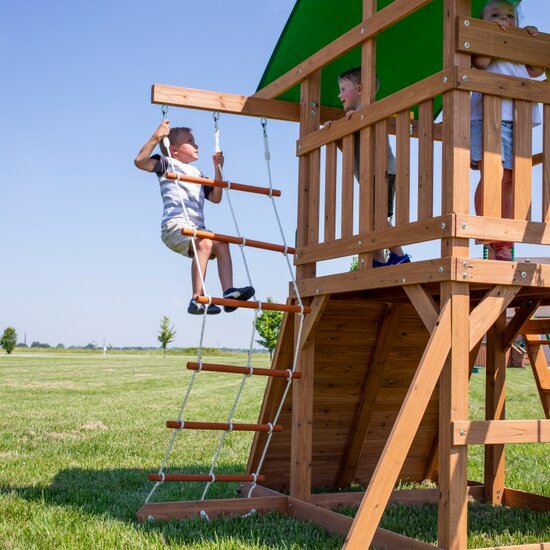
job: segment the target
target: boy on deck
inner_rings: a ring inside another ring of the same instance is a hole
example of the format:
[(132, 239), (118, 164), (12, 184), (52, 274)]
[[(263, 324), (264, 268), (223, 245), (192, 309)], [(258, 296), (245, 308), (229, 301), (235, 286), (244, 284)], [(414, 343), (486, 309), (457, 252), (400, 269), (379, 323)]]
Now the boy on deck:
[[(231, 256), (228, 244), (206, 238), (195, 238), (196, 257), (194, 251), (192, 241), (193, 237), (182, 235), (181, 230), (187, 228), (205, 229), (203, 208), (205, 198), (214, 203), (220, 203), (222, 199), (222, 188), (166, 179), (166, 172), (171, 171), (185, 175), (197, 177), (205, 177), (199, 170), (189, 164), (198, 159), (198, 147), (190, 128), (182, 127), (170, 129), (169, 121), (165, 120), (141, 149), (134, 161), (135, 166), (143, 170), (157, 173), (164, 208), (161, 224), (161, 238), (167, 247), (183, 256), (193, 258), (191, 269), (193, 296), (189, 303), (188, 314), (204, 314), (205, 306), (196, 301), (196, 297), (204, 295), (202, 283), (206, 274), (207, 264), (210, 258), (217, 258), (219, 277), (225, 299), (249, 300), (255, 292), (253, 287), (234, 288)], [(223, 152), (216, 152), (213, 156), (216, 181), (222, 179), (221, 169), (224, 161)], [(206, 314), (218, 314), (221, 310), (217, 305), (209, 305)], [(157, 145), (160, 145), (162, 155), (151, 155)], [(169, 153), (163, 142), (163, 138), (169, 138)], [(223, 311), (230, 312), (237, 308), (225, 306)]]
[[(512, 218), (513, 190), (513, 101), (509, 99), (502, 99), (502, 111), (501, 142), (503, 171), (502, 180), (502, 199), (501, 212), (503, 218)], [(472, 55), (472, 64), (475, 68), (493, 73), (524, 78), (536, 78), (544, 74), (544, 69), (502, 59), (498, 59), (487, 56)], [(512, 0), (488, 0), (483, 7), (481, 14), (481, 19), (495, 22), (503, 31), (517, 26), (517, 12), (516, 5), (520, 2)], [(471, 99), (471, 163), (473, 168), (481, 170), (482, 166), (482, 108), (483, 102), (481, 93), (473, 92)], [(494, 242), (489, 244), (489, 259), (512, 261), (512, 242)], [(475, 193), (475, 207), (477, 215), (482, 213), (483, 182), (481, 177)], [(533, 104), (532, 118), (534, 126), (540, 125), (541, 121), (538, 105)], [(536, 36), (538, 32), (537, 28), (532, 26), (524, 27), (531, 36)]]
[[(351, 117), (353, 113), (361, 108), (361, 67), (357, 67), (341, 73), (338, 79), (339, 88), (340, 92), (338, 96), (343, 105), (347, 118)], [(388, 259), (386, 260), (384, 249), (374, 252), (373, 267), (379, 267), (411, 262), (409, 255), (404, 253), (401, 247), (397, 246), (389, 249), (390, 254)], [(388, 218), (393, 217), (393, 208), (395, 189), (395, 158), (390, 145), (388, 142)], [(355, 136), (355, 146), (354, 165), (355, 177), (359, 182), (359, 164), (361, 149), (359, 132)], [(388, 226), (391, 226), (389, 219)]]

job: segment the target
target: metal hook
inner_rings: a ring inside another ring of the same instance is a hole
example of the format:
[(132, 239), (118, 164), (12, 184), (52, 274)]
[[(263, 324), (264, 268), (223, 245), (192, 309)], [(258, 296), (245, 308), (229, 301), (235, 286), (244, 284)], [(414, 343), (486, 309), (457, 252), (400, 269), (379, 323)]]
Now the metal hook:
[(163, 115), (163, 121), (166, 120), (166, 116), (168, 111), (168, 106), (164, 104), (161, 107), (162, 117)]

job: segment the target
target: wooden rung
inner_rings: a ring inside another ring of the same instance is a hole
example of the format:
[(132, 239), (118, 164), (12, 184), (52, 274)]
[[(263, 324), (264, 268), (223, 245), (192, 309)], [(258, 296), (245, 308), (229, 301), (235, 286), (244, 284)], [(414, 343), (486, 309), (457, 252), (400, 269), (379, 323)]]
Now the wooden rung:
[(229, 430), (231, 426), (233, 431), (250, 431), (267, 432), (271, 431), (278, 432), (282, 430), (282, 425), (258, 424), (234, 423), (231, 425), (227, 423), (199, 422), (187, 421), (170, 420), (166, 422), (166, 428), (183, 429), (216, 430)]
[[(234, 299), (230, 299), (211, 297), (210, 302), (212, 304), (220, 306), (239, 307), (251, 309), (258, 309), (261, 303), (261, 310), (267, 310), (282, 311), (292, 313), (301, 313), (301, 307), (294, 305), (265, 302), (243, 301)], [(209, 297), (205, 296), (197, 296), (193, 299), (199, 303), (204, 304), (208, 304), (209, 302)], [(311, 313), (311, 308), (307, 306), (303, 306), (303, 313)]]
[(265, 242), (216, 233), (203, 230), (198, 230), (183, 228), (181, 231), (182, 234), (188, 236), (195, 236), (201, 238), (206, 238), (222, 242), (248, 246), (261, 249), (284, 253), (293, 254), (295, 253), (295, 248), (282, 246)]
[(545, 339), (527, 338), (526, 337), (525, 341), (527, 345), (532, 346), (539, 346), (550, 345), (550, 340)]
[[(148, 478), (150, 481), (179, 482), (254, 482), (254, 476), (250, 475), (218, 474), (214, 476), (207, 474), (166, 474), (163, 476), (160, 474), (148, 474)], [(259, 475), (255, 478), (257, 482), (261, 482), (265, 481), (265, 475)]]
[(546, 318), (539, 318), (537, 319), (531, 319), (524, 324), (521, 328), (521, 334), (536, 334), (538, 335), (550, 333), (550, 319)]
[(281, 190), (273, 189), (248, 185), (225, 181), (215, 180), (212, 179), (189, 176), (183, 174), (171, 172), (167, 172), (165, 176), (167, 179), (174, 180), (179, 180), (191, 183), (241, 191), (277, 197), (281, 196)]
[[(199, 363), (195, 362), (187, 362), (187, 369), (192, 370), (198, 370), (216, 372), (257, 375), (273, 377), (289, 378), (289, 370), (283, 370), (263, 368), (252, 368), (251, 370), (247, 367), (234, 366), (219, 364), (213, 364), (203, 363), (199, 369)], [(293, 372), (291, 378), (296, 379), (301, 378), (301, 372)]]

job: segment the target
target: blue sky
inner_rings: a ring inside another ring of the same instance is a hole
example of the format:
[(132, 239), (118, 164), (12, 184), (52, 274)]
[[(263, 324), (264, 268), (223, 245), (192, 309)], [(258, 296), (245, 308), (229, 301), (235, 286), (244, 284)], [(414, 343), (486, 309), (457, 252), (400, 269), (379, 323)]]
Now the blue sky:
[[(4, 80), (0, 92), (1, 147), (0, 188), (0, 249), (2, 256), (0, 275), (0, 330), (9, 325), (16, 327), (20, 339), (58, 344), (84, 344), (155, 345), (161, 316), (168, 315), (178, 331), (173, 345), (190, 346), (197, 345), (201, 319), (186, 315), (190, 293), (189, 263), (165, 248), (159, 237), (161, 202), (155, 176), (134, 169), (133, 157), (161, 121), (160, 107), (150, 103), (150, 86), (154, 82), (248, 95), (253, 93), (294, 4), (293, 0), (253, 0), (194, 2), (97, 1), (92, 3), (59, 1), (47, 3), (31, 0), (27, 2), (3, 2), (0, 11), (0, 42)], [(267, 182), (260, 123), (257, 119), (224, 115), (220, 116), (221, 144), (226, 156), (225, 177), (260, 186)], [(297, 165), (294, 154), (297, 126), (290, 123), (269, 121), (274, 185), (283, 190), (283, 198), (278, 202), (288, 242), (294, 242)], [(284, 301), (287, 295), (289, 274), (282, 256), (246, 249), (258, 297)], [(247, 237), (281, 242), (269, 200), (232, 194), (242, 232)], [(205, 344), (246, 348), (250, 340), (252, 311), (242, 311), (209, 319)], [(201, 148), (198, 166), (208, 175), (213, 173), (210, 157), (214, 145), (211, 113), (171, 108), (168, 117), (174, 125), (190, 125)], [(206, 207), (207, 226), (219, 232), (235, 234), (226, 202)], [(545, 0), (523, 0), (524, 23), (535, 23), (542, 30), (550, 30)], [(233, 249), (236, 283), (246, 284), (238, 248)], [(213, 264), (206, 282), (210, 295), (221, 294)], [(417, 258), (428, 252), (418, 249)]]

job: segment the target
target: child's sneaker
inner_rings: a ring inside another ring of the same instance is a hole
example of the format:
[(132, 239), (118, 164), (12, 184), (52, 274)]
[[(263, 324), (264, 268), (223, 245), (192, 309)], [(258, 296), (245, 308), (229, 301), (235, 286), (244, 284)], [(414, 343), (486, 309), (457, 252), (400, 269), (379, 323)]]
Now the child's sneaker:
[(389, 260), (385, 262), (381, 262), (375, 259), (373, 259), (372, 264), (374, 268), (389, 266), (390, 264)]
[(407, 254), (403, 254), (405, 255), (401, 256), (392, 252), (391, 252), (389, 257), (388, 264), (391, 265), (396, 265), (406, 263), (410, 263), (410, 256)]
[(509, 242), (496, 242), (488, 246), (492, 247), (494, 254), (494, 259), (500, 261), (512, 261), (512, 248), (513, 244)]
[[(223, 297), (227, 299), (234, 299), (244, 301), (246, 301), (253, 297), (255, 293), (255, 289), (251, 286), (247, 286), (240, 288), (230, 288), (226, 289), (223, 293)], [(235, 311), (238, 308), (234, 307), (224, 306), (224, 311), (227, 313)]]
[[(197, 302), (193, 299), (189, 302), (188, 313), (194, 315), (200, 315), (204, 314), (205, 309), (204, 305)], [(212, 304), (208, 306), (207, 313), (209, 315), (213, 315), (221, 313), (221, 308)]]

